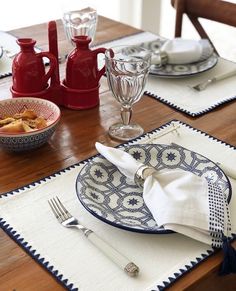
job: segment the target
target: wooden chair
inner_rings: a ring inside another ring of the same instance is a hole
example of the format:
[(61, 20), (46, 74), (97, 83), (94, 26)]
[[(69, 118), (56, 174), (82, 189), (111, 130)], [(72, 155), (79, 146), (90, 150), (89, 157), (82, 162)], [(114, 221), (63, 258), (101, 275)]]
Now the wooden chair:
[(182, 27), (183, 15), (186, 14), (190, 20), (197, 31), (201, 38), (206, 38), (210, 41), (214, 48), (216, 53), (218, 54), (216, 49), (211, 40), (204, 29), (202, 25), (199, 21), (199, 18), (203, 18), (236, 27), (236, 4), (225, 1), (217, 0), (171, 0), (171, 4), (176, 10), (175, 35), (175, 37), (181, 37)]

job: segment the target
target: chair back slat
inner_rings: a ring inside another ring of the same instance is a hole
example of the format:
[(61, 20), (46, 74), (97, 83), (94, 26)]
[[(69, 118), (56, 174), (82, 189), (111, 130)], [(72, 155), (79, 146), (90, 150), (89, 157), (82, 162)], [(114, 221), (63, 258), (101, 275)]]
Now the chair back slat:
[(199, 18), (202, 18), (214, 21), (236, 27), (236, 4), (230, 2), (218, 0), (171, 0), (172, 6), (176, 9), (175, 32), (175, 37), (181, 37), (182, 33), (183, 19), (183, 15), (186, 14), (197, 31), (201, 38), (205, 38), (209, 39), (215, 50), (217, 54), (217, 52), (211, 40), (202, 25), (199, 21)]

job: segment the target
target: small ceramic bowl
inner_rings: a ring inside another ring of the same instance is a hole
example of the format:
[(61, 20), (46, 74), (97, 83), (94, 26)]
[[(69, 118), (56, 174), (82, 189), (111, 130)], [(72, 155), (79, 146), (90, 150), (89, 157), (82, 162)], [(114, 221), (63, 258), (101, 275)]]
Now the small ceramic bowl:
[(5, 132), (0, 132), (0, 146), (5, 149), (12, 151), (24, 151), (33, 149), (39, 147), (48, 141), (48, 140), (54, 132), (59, 121), (61, 113), (59, 107), (55, 104), (50, 101), (43, 99), (32, 97), (24, 97), (20, 98), (16, 98), (8, 99), (0, 101), (0, 120), (8, 116), (12, 116), (17, 113), (22, 113), (26, 109), (33, 109), (37, 116), (43, 117), (47, 121), (47, 126), (30, 132), (13, 133)]

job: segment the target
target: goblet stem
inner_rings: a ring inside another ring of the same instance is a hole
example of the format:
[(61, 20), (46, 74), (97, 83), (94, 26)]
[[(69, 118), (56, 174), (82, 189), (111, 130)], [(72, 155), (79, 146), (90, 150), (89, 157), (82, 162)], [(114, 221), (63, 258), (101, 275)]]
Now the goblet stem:
[(130, 107), (123, 107), (122, 105), (121, 110), (121, 115), (122, 121), (124, 125), (129, 125), (130, 123), (130, 122), (132, 115), (132, 107), (128, 106)]
[(149, 70), (151, 56), (150, 51), (146, 50), (141, 47), (134, 51), (133, 52), (133, 47), (122, 46), (118, 46), (106, 50), (105, 57), (106, 68), (108, 84), (114, 96), (121, 106), (120, 112), (121, 116), (121, 121), (110, 126), (109, 129), (109, 133), (110, 137), (116, 139), (124, 141), (128, 141), (136, 138), (143, 134), (144, 130), (139, 124), (135, 123), (131, 120), (132, 114), (132, 105), (141, 98), (145, 83)]

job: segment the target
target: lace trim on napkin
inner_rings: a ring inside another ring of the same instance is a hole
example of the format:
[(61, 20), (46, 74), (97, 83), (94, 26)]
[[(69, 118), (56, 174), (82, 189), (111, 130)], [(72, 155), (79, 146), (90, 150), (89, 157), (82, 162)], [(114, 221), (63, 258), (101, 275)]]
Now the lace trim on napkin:
[(223, 244), (222, 241), (224, 235), (228, 237), (228, 234), (231, 230), (231, 224), (230, 220), (229, 209), (226, 197), (224, 195), (221, 188), (211, 183), (208, 183), (209, 193), (208, 199), (209, 201), (209, 229), (210, 235), (212, 239), (212, 247), (219, 248), (221, 248)]

